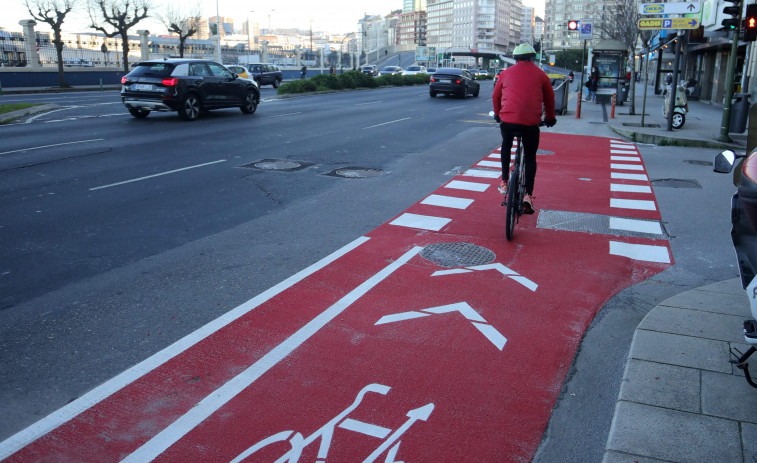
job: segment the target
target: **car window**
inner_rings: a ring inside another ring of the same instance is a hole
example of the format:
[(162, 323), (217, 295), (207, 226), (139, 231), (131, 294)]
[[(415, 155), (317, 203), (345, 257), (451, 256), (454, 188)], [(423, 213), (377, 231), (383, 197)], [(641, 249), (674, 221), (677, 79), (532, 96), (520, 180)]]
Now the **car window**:
[(275, 65), (271, 66), (271, 71), (277, 71), (280, 69), (276, 66)]
[(182, 64), (178, 64), (170, 74), (170, 76), (188, 76), (189, 74), (189, 67), (188, 63), (180, 63)]
[(211, 75), (206, 66), (205, 63), (190, 63), (189, 70), (189, 75), (194, 76), (209, 76)]
[(174, 68), (174, 65), (169, 63), (141, 63), (130, 72), (130, 76), (145, 76), (166, 77), (170, 76)]
[(260, 72), (261, 70), (261, 66), (258, 64), (253, 64), (255, 65), (250, 65), (249, 69), (253, 72)]
[(213, 76), (218, 77), (224, 77), (229, 78), (233, 77), (231, 72), (227, 69), (220, 65), (216, 63), (207, 63), (210, 69)]

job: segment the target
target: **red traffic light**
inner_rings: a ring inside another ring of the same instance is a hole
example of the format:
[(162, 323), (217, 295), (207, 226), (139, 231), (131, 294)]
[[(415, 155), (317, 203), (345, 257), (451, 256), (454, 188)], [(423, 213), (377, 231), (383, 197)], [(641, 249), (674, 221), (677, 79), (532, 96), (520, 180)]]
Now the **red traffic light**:
[(579, 26), (579, 22), (575, 20), (572, 20), (568, 22), (568, 30), (578, 30)]

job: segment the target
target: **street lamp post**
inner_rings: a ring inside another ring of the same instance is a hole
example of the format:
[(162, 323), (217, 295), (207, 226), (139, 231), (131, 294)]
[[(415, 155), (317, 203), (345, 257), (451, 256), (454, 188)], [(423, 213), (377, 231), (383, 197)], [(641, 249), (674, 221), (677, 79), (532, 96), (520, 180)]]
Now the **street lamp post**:
[(216, 18), (217, 46), (217, 61), (222, 64), (221, 45), (220, 39), (221, 35), (221, 31), (219, 11), (218, 0), (216, 0), (216, 14), (217, 12)]
[(339, 54), (339, 59), (340, 67), (343, 73), (343, 65), (342, 50), (344, 43), (344, 42), (350, 35), (354, 35), (357, 33), (353, 32), (349, 32), (351, 33), (346, 34), (342, 41), (340, 45)]
[(247, 14), (247, 33), (248, 47), (248, 51), (247, 64), (249, 64), (251, 53), (252, 55), (251, 42), (250, 20), (249, 18), (250, 17), (249, 13), (254, 13), (254, 10), (249, 10)]

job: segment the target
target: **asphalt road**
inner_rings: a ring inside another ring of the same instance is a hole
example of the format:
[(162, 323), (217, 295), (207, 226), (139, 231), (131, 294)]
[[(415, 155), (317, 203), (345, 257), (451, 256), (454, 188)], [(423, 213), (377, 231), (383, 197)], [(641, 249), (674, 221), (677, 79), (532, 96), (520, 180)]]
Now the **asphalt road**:
[[(478, 99), (429, 98), (425, 88), (410, 87), (271, 100), (273, 89), (263, 88), (264, 101), (252, 117), (232, 109), (213, 112), (187, 124), (171, 113), (153, 114), (146, 120), (132, 119), (121, 105), (116, 92), (46, 95), (42, 98), (65, 108), (0, 129), (0, 241), (0, 400), (3, 404), (0, 441), (160, 349), (381, 224), (441, 185), (458, 167), (469, 166), (501, 141), (486, 115), (490, 106), (485, 85)], [(729, 198), (733, 188), (726, 176), (714, 175), (706, 164), (714, 150), (640, 146), (671, 243), (676, 264), (668, 270), (615, 296), (602, 310), (586, 334), (535, 461), (601, 461), (632, 332), (651, 306), (672, 295), (707, 283), (737, 276), (729, 234)], [(557, 132), (614, 137), (600, 117), (585, 107), (582, 120), (561, 117)], [(289, 173), (242, 167), (266, 159), (297, 161), (307, 167)], [(349, 166), (383, 170), (379, 177), (348, 179), (325, 174)], [(0, 96), (0, 103), (39, 100), (41, 96)], [(695, 181), (694, 188), (673, 187), (666, 179)]]

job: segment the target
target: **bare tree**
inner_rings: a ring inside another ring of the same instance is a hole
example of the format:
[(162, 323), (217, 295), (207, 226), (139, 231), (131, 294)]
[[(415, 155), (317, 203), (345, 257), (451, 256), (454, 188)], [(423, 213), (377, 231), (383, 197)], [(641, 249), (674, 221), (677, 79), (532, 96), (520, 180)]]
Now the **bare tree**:
[(35, 20), (47, 23), (52, 28), (54, 37), (53, 42), (56, 50), (59, 81), (59, 87), (71, 87), (65, 80), (64, 71), (64, 65), (62, 56), (63, 44), (61, 36), (61, 28), (67, 14), (71, 12), (74, 8), (78, 6), (79, 0), (25, 0), (26, 9)]
[(125, 74), (129, 72), (128, 57), (129, 49), (128, 30), (147, 17), (150, 7), (149, 0), (90, 0), (87, 7), (90, 20), (90, 27), (105, 34), (106, 37), (111, 37), (120, 36), (122, 40), (123, 65)]
[(177, 34), (179, 38), (179, 55), (182, 59), (184, 56), (185, 43), (188, 38), (194, 35), (199, 31), (202, 19), (201, 14), (201, 10), (199, 4), (192, 6), (185, 5), (177, 6), (169, 3), (158, 16), (160, 20), (166, 27), (169, 33)]

